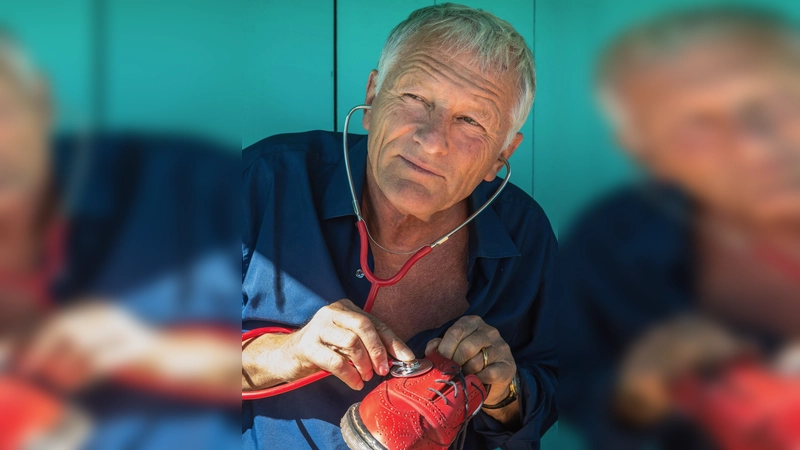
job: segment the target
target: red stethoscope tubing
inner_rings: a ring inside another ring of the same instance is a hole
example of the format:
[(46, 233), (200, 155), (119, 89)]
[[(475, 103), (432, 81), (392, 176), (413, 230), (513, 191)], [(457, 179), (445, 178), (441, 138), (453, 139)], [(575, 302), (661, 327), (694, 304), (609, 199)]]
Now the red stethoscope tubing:
[(378, 278), (370, 269), (368, 263), (368, 246), (366, 226), (362, 219), (356, 223), (360, 237), (360, 262), (364, 275), (372, 284), (367, 300), (363, 309), (367, 312), (371, 311), (379, 287), (390, 286), (395, 284), (403, 278), (414, 264), (433, 250), (429, 244), (423, 247), (413, 254), (393, 277), (386, 279)]
[[(409, 259), (393, 277), (386, 279), (378, 278), (370, 269), (368, 263), (368, 246), (366, 226), (362, 219), (356, 223), (360, 237), (360, 265), (365, 276), (372, 284), (363, 310), (367, 313), (371, 310), (380, 287), (395, 285), (403, 278), (415, 263), (432, 251), (432, 247), (428, 244), (416, 252)], [(331, 375), (328, 371), (319, 371), (300, 379), (264, 389), (242, 392), (242, 400), (255, 400), (279, 395), (310, 384)], [(250, 330), (242, 334), (242, 342), (266, 334), (291, 334), (295, 329), (280, 327), (264, 327)]]

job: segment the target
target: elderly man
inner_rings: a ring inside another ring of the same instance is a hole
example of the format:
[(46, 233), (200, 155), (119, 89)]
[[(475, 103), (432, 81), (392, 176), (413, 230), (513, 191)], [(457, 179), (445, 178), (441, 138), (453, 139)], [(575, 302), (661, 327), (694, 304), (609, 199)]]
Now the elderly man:
[[(763, 344), (765, 355), (789, 347), (800, 335), (800, 128), (800, 34), (795, 27), (768, 13), (748, 10), (716, 9), (688, 12), (663, 18), (630, 31), (612, 46), (602, 63), (597, 87), (624, 149), (652, 175), (646, 182), (622, 189), (587, 211), (564, 241), (565, 273), (570, 275), (562, 317), (576, 325), (562, 340), (563, 414), (583, 425), (594, 448), (643, 448), (649, 441), (659, 448), (707, 448), (707, 435), (717, 443), (756, 431), (725, 419), (725, 430), (698, 428), (674, 416), (677, 399), (670, 386), (694, 369), (729, 362), (746, 348), (732, 328)], [(753, 412), (757, 396), (743, 410)], [(632, 427), (652, 433), (627, 433)], [(763, 433), (769, 421), (760, 421)]]
[[(335, 375), (295, 391), (243, 404), (243, 448), (257, 449), (278, 441), (283, 448), (345, 448), (338, 426), (349, 406), (364, 399), (388, 372), (388, 358), (406, 361), (436, 352), (462, 366), (464, 374), (475, 374), (488, 389), (483, 406), (468, 426), (467, 448), (538, 448), (539, 438), (555, 420), (556, 359), (554, 270), (556, 242), (545, 214), (530, 197), (511, 184), (472, 222), (416, 264), (398, 284), (381, 289), (369, 314), (362, 311), (370, 286), (359, 264), (359, 239), (342, 151), (342, 135), (326, 131), (270, 137), (243, 151), (244, 204), (242, 329), (281, 325), (301, 327), (292, 334), (267, 334), (243, 344), (242, 390), (261, 389), (293, 381), (324, 368)], [(532, 104), (535, 82), (532, 55), (521, 36), (507, 23), (485, 12), (450, 3), (418, 9), (391, 32), (376, 70), (369, 73), (365, 103), (371, 105), (362, 122), (369, 136), (349, 136), (353, 184), (371, 237), (370, 262), (377, 277), (393, 276), (415, 251), (454, 229), (491, 197), (501, 183), (496, 175), (524, 138), (519, 132)]]

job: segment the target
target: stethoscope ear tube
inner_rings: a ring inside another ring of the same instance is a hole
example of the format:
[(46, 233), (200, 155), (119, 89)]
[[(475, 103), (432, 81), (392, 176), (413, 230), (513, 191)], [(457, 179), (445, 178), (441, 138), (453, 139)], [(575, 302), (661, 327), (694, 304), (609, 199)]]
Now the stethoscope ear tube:
[(343, 147), (344, 159), (352, 200), (352, 204), (356, 216), (359, 221), (362, 220), (358, 201), (354, 185), (349, 158), (348, 133), (350, 120), (353, 113), (359, 110), (371, 110), (371, 105), (362, 104), (354, 107), (350, 110), (345, 118), (343, 133)]

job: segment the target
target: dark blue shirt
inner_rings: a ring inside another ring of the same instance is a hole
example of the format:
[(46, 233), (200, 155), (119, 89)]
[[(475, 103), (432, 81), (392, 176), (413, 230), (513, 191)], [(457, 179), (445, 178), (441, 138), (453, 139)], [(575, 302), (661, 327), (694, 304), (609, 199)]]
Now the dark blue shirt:
[(692, 303), (693, 259), (691, 248), (690, 205), (686, 197), (672, 188), (646, 183), (626, 187), (607, 195), (582, 213), (562, 238), (562, 274), (565, 281), (560, 317), (571, 326), (560, 329), (559, 352), (562, 367), (560, 405), (564, 423), (576, 425), (591, 449), (696, 448), (694, 430), (677, 422), (647, 433), (633, 433), (615, 422), (611, 408), (617, 366), (630, 345), (651, 327), (689, 309)]
[[(571, 326), (562, 329), (559, 341), (561, 372), (560, 408), (564, 422), (577, 426), (592, 449), (675, 449), (688, 450), (713, 448), (698, 426), (679, 416), (671, 417), (647, 430), (635, 432), (616, 421), (612, 413), (612, 392), (617, 379), (617, 368), (631, 346), (653, 327), (684, 313), (703, 313), (696, 291), (698, 258), (693, 224), (696, 205), (688, 195), (675, 187), (645, 180), (619, 189), (599, 200), (580, 215), (562, 239), (561, 264), (565, 287), (559, 317)], [(733, 332), (746, 334), (749, 342), (757, 342), (765, 350), (775, 346), (777, 338), (764, 330), (724, 321)]]
[[(341, 134), (319, 131), (275, 136), (256, 143), (243, 152), (242, 330), (268, 326), (303, 326), (320, 308), (346, 297), (362, 307), (370, 287), (368, 280), (354, 275), (359, 268), (359, 239), (342, 154)], [(533, 199), (511, 183), (500, 196), (469, 225), (468, 308), (464, 315), (477, 315), (498, 329), (513, 351), (521, 379), (521, 429), (512, 434), (482, 412), (470, 424), (467, 448), (538, 448), (541, 435), (556, 421), (555, 393), (557, 388), (555, 263), (557, 244), (545, 214)], [(289, 448), (347, 449), (340, 435), (339, 422), (349, 406), (359, 401), (381, 381), (377, 376), (360, 391), (354, 391), (332, 376), (314, 384), (280, 396), (243, 403), (242, 449)], [(349, 141), (355, 188), (360, 199), (365, 177), (367, 146), (366, 136), (352, 135)], [(422, 331), (406, 342), (418, 357), (423, 355), (427, 341), (443, 335), (456, 319), (438, 328)], [(468, 198), (471, 212), (480, 207), (499, 186), (500, 180), (481, 183)]]

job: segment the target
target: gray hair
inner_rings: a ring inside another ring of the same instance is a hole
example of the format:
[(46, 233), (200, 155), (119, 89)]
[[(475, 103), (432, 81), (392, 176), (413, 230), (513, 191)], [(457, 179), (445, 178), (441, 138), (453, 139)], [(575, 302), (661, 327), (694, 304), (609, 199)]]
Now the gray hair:
[(509, 23), (485, 11), (451, 3), (446, 3), (419, 9), (411, 13), (408, 18), (396, 26), (391, 32), (384, 46), (379, 61), (375, 92), (379, 91), (386, 75), (410, 42), (436, 37), (445, 53), (454, 55), (469, 52), (474, 55), (482, 73), (511, 70), (515, 72), (518, 91), (518, 98), (512, 109), (512, 127), (504, 147), (509, 144), (518, 130), (523, 126), (532, 106), (536, 86), (534, 61), (532, 53), (522, 37)]
[(724, 43), (751, 43), (767, 50), (781, 52), (781, 55), (794, 55), (787, 62), (796, 64), (800, 55), (800, 31), (794, 23), (772, 12), (756, 8), (727, 6), (717, 7), (687, 10), (661, 17), (629, 30), (616, 39), (601, 56), (595, 79), (595, 86), (602, 105), (616, 125), (623, 125), (625, 120), (621, 105), (616, 91), (626, 73), (655, 64), (680, 54), (698, 45)]
[(17, 39), (7, 29), (0, 27), (0, 76), (7, 78), (17, 86), (24, 93), (30, 95), (37, 95), (41, 93), (42, 85), (42, 77), (29, 57)]

